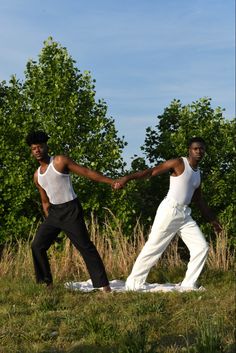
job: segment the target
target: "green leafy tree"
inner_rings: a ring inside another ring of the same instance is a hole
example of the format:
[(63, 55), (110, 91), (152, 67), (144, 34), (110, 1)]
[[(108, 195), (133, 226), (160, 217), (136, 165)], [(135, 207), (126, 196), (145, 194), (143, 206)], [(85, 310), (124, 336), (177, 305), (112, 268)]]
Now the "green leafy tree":
[[(95, 82), (88, 71), (81, 73), (66, 49), (50, 38), (44, 44), (37, 62), (32, 60), (27, 63), (24, 82), (20, 82), (13, 76), (10, 80), (8, 86), (5, 81), (0, 84), (0, 129), (1, 133), (0, 172), (0, 214), (1, 218), (0, 239), (2, 241), (11, 237), (28, 236), (30, 228), (35, 226), (35, 222), (40, 221), (41, 211), (39, 196), (32, 181), (33, 172), (38, 167), (30, 156), (29, 148), (25, 144), (25, 138), (28, 132), (33, 129), (44, 129), (50, 136), (49, 144), (52, 154), (67, 154), (79, 163), (113, 177), (117, 176), (124, 166), (121, 153), (125, 143), (123, 138), (118, 138), (113, 118), (107, 117), (107, 104), (102, 100), (95, 101)], [(74, 186), (87, 212), (98, 211), (100, 215), (108, 205), (112, 193), (111, 188), (103, 184), (94, 183), (84, 178), (75, 177), (73, 181)]]

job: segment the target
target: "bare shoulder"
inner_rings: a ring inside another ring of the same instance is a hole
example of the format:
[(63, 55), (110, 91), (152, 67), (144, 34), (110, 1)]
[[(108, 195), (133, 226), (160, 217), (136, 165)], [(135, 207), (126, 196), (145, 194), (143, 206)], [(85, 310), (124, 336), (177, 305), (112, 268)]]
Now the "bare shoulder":
[(184, 171), (184, 162), (182, 158), (183, 157), (179, 157), (173, 160), (172, 174), (173, 176), (177, 176), (181, 175)]
[(183, 162), (182, 158), (173, 158), (175, 159), (170, 159), (164, 162), (163, 161), (163, 165), (165, 165), (168, 169), (172, 170), (176, 170), (175, 169), (180, 167), (183, 166)]
[(184, 162), (182, 157), (179, 157), (174, 160), (177, 162), (175, 162), (177, 166), (184, 166)]
[(61, 163), (64, 163), (70, 158), (64, 155), (57, 155), (53, 157), (53, 162), (55, 163), (59, 163), (57, 164)]
[(183, 165), (183, 161), (181, 157), (176, 158), (172, 159), (171, 159), (166, 162), (169, 162), (170, 165), (175, 166)]
[(68, 163), (71, 159), (68, 157), (64, 155), (57, 155), (53, 157), (53, 165), (57, 167), (59, 167), (60, 170), (62, 167), (62, 169), (66, 167)]
[(176, 158), (174, 159), (170, 159), (162, 163), (159, 168), (159, 172), (165, 172), (169, 171), (170, 172), (172, 176), (177, 176), (183, 173), (184, 169), (184, 163), (182, 159), (183, 158)]
[(63, 155), (58, 155), (53, 158), (53, 164), (56, 169), (60, 172), (64, 173), (68, 173), (68, 172), (71, 168), (72, 165), (76, 165), (76, 164), (70, 157)]
[(161, 163), (152, 169), (152, 176), (154, 176), (162, 174), (170, 171), (172, 172), (176, 170), (178, 163), (179, 165), (178, 159), (171, 159), (166, 161), (162, 163)]

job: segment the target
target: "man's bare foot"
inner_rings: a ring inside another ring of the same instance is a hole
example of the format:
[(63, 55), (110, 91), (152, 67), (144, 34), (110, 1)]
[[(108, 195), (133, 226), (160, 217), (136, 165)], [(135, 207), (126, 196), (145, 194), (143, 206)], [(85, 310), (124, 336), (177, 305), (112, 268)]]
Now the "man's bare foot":
[(111, 289), (109, 285), (106, 286), (101, 288), (102, 291), (107, 293), (111, 292)]

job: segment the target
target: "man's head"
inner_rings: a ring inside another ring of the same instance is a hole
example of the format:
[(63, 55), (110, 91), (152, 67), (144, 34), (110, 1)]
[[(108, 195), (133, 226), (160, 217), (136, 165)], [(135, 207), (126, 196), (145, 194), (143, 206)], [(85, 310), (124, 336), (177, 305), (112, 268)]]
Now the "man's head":
[(26, 138), (26, 142), (31, 149), (32, 154), (35, 158), (36, 160), (40, 161), (44, 159), (48, 156), (48, 149), (47, 142), (49, 138), (47, 134), (45, 132), (41, 131), (33, 131), (29, 133)]
[(47, 143), (47, 142), (49, 138), (47, 134), (43, 131), (32, 131), (27, 135), (26, 139), (26, 143), (30, 146), (33, 144), (36, 144)]
[(194, 137), (188, 140), (188, 147), (189, 157), (199, 162), (201, 161), (205, 154), (206, 148), (206, 144), (203, 138), (199, 137)]

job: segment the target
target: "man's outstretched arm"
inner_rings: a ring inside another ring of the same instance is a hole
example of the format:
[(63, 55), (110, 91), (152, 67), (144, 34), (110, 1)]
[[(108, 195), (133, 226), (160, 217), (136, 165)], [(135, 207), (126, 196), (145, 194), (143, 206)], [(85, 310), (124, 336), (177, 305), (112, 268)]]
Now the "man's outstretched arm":
[(156, 176), (166, 173), (170, 171), (175, 172), (177, 168), (179, 168), (181, 164), (180, 160), (178, 159), (173, 159), (162, 163), (155, 167), (135, 172), (136, 173), (129, 174), (124, 176), (119, 179), (116, 180), (117, 184), (118, 182), (121, 188), (122, 187), (128, 182), (131, 180), (140, 179), (150, 178)]
[(64, 163), (65, 169), (80, 176), (86, 177), (87, 178), (93, 181), (105, 183), (111, 185), (115, 184), (114, 183), (114, 180), (111, 178), (106, 176), (101, 173), (96, 171), (80, 165), (75, 162), (71, 159), (68, 157), (64, 156), (60, 158), (62, 158), (62, 162)]

